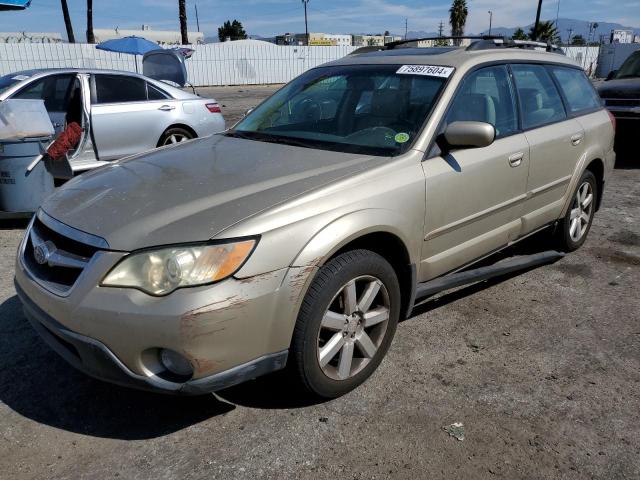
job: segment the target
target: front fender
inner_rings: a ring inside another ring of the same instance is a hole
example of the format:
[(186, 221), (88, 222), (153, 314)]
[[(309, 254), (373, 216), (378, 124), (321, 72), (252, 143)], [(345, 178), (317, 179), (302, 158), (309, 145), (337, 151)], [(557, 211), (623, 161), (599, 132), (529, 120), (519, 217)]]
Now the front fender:
[(333, 254), (352, 241), (371, 233), (389, 233), (399, 238), (406, 247), (412, 263), (419, 263), (420, 244), (415, 239), (421, 239), (422, 224), (417, 225), (408, 218), (394, 211), (383, 209), (365, 209), (348, 214), (336, 219), (316, 233), (303, 248), (292, 262), (291, 266), (319, 266), (325, 263)]

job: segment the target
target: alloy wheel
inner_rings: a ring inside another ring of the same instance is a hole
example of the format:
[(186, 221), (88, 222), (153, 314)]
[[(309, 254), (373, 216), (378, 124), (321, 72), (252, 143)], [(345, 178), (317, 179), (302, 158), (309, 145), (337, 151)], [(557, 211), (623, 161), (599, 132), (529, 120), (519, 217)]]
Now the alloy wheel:
[(569, 234), (573, 242), (578, 242), (584, 235), (588, 228), (592, 213), (594, 196), (592, 186), (590, 182), (585, 182), (580, 185), (576, 192), (570, 215)]
[(182, 142), (189, 139), (187, 136), (178, 133), (170, 135), (166, 138), (164, 144), (162, 145), (168, 145)]
[(385, 286), (378, 278), (367, 275), (350, 280), (336, 294), (324, 314), (320, 326), (317, 342), (317, 356), (320, 367), (325, 375), (335, 380), (345, 380), (352, 377), (362, 370), (374, 357), (384, 339), (389, 321), (390, 311), (389, 295)]

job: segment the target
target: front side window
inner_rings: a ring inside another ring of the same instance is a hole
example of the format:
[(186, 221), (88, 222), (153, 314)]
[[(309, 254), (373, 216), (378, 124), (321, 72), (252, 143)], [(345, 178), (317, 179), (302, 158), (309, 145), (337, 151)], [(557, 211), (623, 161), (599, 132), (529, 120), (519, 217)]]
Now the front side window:
[(640, 77), (640, 52), (634, 52), (624, 61), (620, 68), (616, 73), (614, 78), (618, 79), (629, 78), (635, 78)]
[(522, 116), (523, 128), (528, 129), (565, 119), (566, 115), (561, 97), (545, 67), (541, 65), (518, 64), (520, 65), (511, 65), (519, 98)]
[(447, 78), (442, 77), (396, 73), (402, 65), (353, 65), (347, 66), (322, 67), (310, 70), (291, 82), (254, 110), (226, 135), (262, 141), (290, 144), (312, 148), (387, 156), (397, 155), (409, 149), (438, 98)]
[(556, 79), (560, 89), (564, 95), (569, 109), (572, 113), (577, 113), (582, 111), (591, 110), (600, 107), (601, 103), (599, 98), (595, 90), (582, 70), (564, 67), (554, 67), (551, 67), (552, 74)]
[(145, 80), (135, 77), (131, 77), (124, 75), (107, 75), (99, 74), (95, 75), (96, 95), (96, 103), (100, 104), (111, 103), (138, 102), (147, 100), (147, 92)]
[(479, 69), (472, 73), (465, 79), (452, 104), (446, 119), (447, 124), (456, 121), (476, 121), (489, 123), (496, 128), (496, 138), (507, 136), (518, 130), (517, 112), (513, 89), (506, 66), (501, 65)]

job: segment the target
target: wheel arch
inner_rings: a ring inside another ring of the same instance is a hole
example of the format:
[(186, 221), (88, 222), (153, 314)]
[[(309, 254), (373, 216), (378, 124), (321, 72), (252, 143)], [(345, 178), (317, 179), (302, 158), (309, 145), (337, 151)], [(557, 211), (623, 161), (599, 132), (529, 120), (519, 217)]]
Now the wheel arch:
[(162, 140), (163, 138), (170, 129), (175, 128), (181, 128), (188, 131), (189, 132), (193, 135), (193, 138), (198, 138), (198, 135), (196, 131), (190, 126), (185, 124), (179, 123), (173, 123), (163, 130), (163, 131), (159, 138), (157, 143), (157, 147), (160, 147), (162, 144)]
[(595, 177), (597, 185), (598, 193), (596, 200), (596, 210), (597, 212), (600, 208), (603, 195), (604, 183), (604, 176), (605, 168), (603, 160), (599, 158), (595, 158), (589, 162), (584, 171), (591, 171)]

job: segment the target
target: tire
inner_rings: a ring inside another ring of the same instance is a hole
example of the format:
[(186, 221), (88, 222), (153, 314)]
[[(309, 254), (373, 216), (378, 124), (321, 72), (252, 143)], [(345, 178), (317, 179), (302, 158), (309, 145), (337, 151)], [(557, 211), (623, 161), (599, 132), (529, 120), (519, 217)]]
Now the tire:
[(186, 129), (178, 127), (171, 127), (164, 132), (160, 139), (158, 143), (158, 147), (178, 143), (195, 138), (195, 135), (190, 131)]
[(585, 241), (588, 233), (591, 227), (597, 203), (599, 193), (595, 176), (590, 170), (584, 172), (572, 197), (572, 202), (565, 216), (560, 222), (558, 230), (556, 231), (558, 248), (564, 251), (570, 252), (578, 249)]
[(350, 391), (365, 381), (377, 368), (387, 351), (395, 333), (399, 317), (401, 298), (398, 279), (392, 266), (383, 257), (373, 252), (361, 249), (347, 252), (336, 257), (320, 268), (312, 282), (302, 304), (293, 335), (290, 358), (292, 371), (303, 387), (313, 395), (325, 398), (335, 398)]

